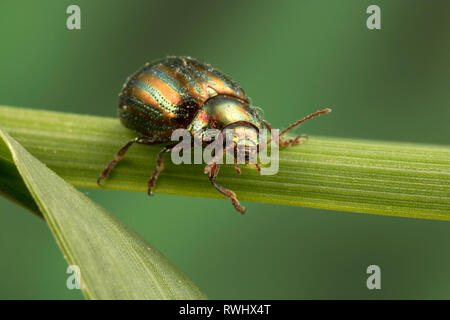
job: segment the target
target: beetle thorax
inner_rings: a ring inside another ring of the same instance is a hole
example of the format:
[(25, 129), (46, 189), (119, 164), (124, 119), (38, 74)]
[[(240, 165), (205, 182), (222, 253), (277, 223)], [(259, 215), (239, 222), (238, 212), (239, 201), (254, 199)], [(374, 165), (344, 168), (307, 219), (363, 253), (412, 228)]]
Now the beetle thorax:
[(237, 137), (241, 137), (248, 136), (253, 142), (257, 137), (257, 130), (263, 127), (262, 120), (253, 112), (253, 108), (247, 103), (235, 98), (221, 95), (212, 98), (207, 101), (188, 127), (188, 129), (194, 137), (204, 140), (203, 138), (205, 133), (208, 129), (215, 129), (222, 131), (229, 129)]

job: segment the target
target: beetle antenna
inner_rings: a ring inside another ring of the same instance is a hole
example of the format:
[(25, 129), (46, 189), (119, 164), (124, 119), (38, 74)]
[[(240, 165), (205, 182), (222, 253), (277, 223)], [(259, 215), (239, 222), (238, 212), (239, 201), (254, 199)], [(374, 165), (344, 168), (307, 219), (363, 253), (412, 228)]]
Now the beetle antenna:
[(327, 108), (320, 110), (310, 114), (306, 116), (292, 124), (287, 128), (282, 131), (279, 135), (280, 136), (281, 136), (290, 130), (304, 122), (314, 117), (319, 116), (323, 114), (326, 114), (332, 111), (330, 108)]
[[(280, 143), (280, 136), (284, 134), (288, 131), (306, 121), (314, 117), (318, 116), (322, 114), (326, 114), (332, 111), (330, 108), (328, 108), (323, 109), (310, 114), (306, 116), (292, 124), (287, 128), (283, 130), (280, 134), (276, 135), (272, 129), (272, 128), (268, 122), (264, 121), (264, 124), (271, 133), (271, 138), (269, 139), (264, 143), (259, 146), (259, 150), (260, 150), (265, 147), (273, 140), (279, 145)], [(300, 136), (296, 138), (299, 138), (303, 136), (303, 135)]]

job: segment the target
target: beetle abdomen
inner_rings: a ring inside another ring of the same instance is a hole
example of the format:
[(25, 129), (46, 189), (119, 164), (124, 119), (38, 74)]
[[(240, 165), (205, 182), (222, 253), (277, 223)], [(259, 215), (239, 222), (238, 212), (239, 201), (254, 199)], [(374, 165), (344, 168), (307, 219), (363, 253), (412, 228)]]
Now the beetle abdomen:
[(120, 94), (119, 115), (121, 122), (127, 127), (147, 136), (157, 138), (163, 141), (170, 139), (172, 131), (177, 128), (186, 128), (209, 98), (219, 95), (229, 96), (248, 103), (248, 99), (241, 87), (208, 64), (202, 63), (189, 57), (168, 57), (168, 58), (146, 65), (129, 78), (125, 84)]

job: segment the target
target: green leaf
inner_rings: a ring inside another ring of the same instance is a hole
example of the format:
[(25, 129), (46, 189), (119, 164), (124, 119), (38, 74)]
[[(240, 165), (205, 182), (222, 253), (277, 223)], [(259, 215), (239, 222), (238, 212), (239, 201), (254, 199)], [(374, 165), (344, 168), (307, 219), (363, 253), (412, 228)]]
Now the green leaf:
[[(239, 199), (252, 201), (346, 211), (409, 217), (450, 220), (450, 148), (445, 146), (367, 141), (336, 138), (311, 137), (304, 144), (280, 150), (279, 173), (271, 176), (260, 176), (255, 169), (244, 168), (241, 176), (235, 173), (233, 166), (223, 166), (217, 180), (218, 183), (235, 191)], [(100, 172), (122, 146), (137, 135), (120, 125), (119, 119), (5, 107), (0, 107), (0, 124), (32, 154), (73, 185), (81, 187), (98, 188), (96, 180)], [(132, 147), (127, 155), (112, 172), (110, 178), (103, 183), (103, 188), (146, 192), (146, 181), (154, 169), (156, 156), (161, 147), (137, 145)], [(224, 198), (210, 185), (201, 165), (174, 165), (167, 156), (166, 167), (156, 184), (155, 192), (204, 197)], [(230, 214), (235, 214), (230, 203)], [(258, 214), (251, 211), (247, 214)]]
[(195, 285), (183, 274), (179, 271), (159, 252), (142, 238), (62, 179), (34, 157), (4, 131), (0, 129), (0, 165), (2, 176), (0, 182), (4, 193), (9, 195), (35, 211), (39, 210), (43, 215), (55, 237), (69, 265), (77, 265), (81, 272), (81, 286), (86, 297), (92, 299), (201, 299), (205, 297)]

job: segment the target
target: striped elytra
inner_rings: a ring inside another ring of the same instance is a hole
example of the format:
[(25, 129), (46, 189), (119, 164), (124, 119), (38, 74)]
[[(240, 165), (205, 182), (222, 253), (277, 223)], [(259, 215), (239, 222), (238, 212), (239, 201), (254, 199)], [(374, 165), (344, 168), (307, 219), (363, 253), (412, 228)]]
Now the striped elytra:
[[(249, 99), (239, 85), (208, 64), (200, 62), (190, 57), (168, 57), (153, 63), (148, 63), (127, 79), (120, 94), (118, 113), (121, 123), (125, 126), (139, 133), (138, 137), (126, 143), (104, 169), (97, 180), (98, 185), (125, 155), (130, 146), (135, 143), (150, 145), (170, 142), (173, 131), (180, 128), (187, 129), (192, 137), (202, 140), (207, 129), (217, 129), (222, 132), (229, 128), (234, 134), (232, 144), (222, 147), (207, 164), (204, 171), (208, 176), (211, 183), (219, 192), (232, 201), (234, 208), (241, 213), (245, 213), (245, 208), (241, 206), (234, 192), (219, 185), (216, 181), (220, 166), (220, 159), (226, 151), (234, 155), (236, 173), (241, 174), (236, 158), (239, 150), (245, 153), (245, 164), (266, 146), (268, 141), (259, 144), (259, 131), (264, 128), (271, 130), (270, 125), (264, 121), (258, 108), (251, 105)], [(308, 115), (297, 121), (277, 135), (272, 134), (272, 138), (280, 146), (289, 146), (301, 143), (300, 136), (293, 139), (281, 140), (280, 137), (289, 130), (314, 117), (332, 111), (327, 108)], [(173, 142), (164, 146), (158, 154), (156, 161), (156, 167), (147, 183), (148, 194), (151, 195), (157, 179), (164, 167), (163, 156), (178, 144)], [(257, 170), (261, 170), (260, 166), (256, 163)]]
[(249, 107), (249, 99), (239, 85), (208, 64), (200, 62), (190, 57), (168, 57), (162, 60), (147, 64), (127, 79), (121, 92), (118, 111), (119, 117), (123, 125), (144, 135), (160, 141), (169, 141), (172, 131), (178, 128), (187, 128), (197, 114), (207, 101), (216, 96), (226, 96), (241, 102), (244, 107)]

